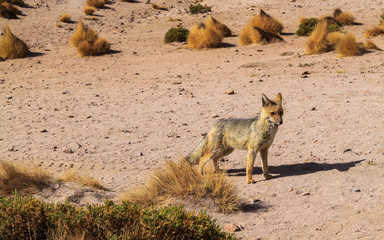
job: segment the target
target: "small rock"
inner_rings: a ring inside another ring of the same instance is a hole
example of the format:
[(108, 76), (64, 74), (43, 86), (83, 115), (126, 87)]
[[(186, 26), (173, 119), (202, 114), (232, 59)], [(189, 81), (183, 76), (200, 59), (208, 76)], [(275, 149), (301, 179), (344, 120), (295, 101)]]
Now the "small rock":
[(234, 232), (241, 231), (241, 226), (239, 226), (233, 223), (228, 223), (230, 224), (226, 224), (224, 228), (224, 231), (229, 232)]
[(310, 110), (313, 111), (317, 110), (316, 109), (316, 107), (314, 107)]
[(48, 130), (46, 129), (44, 129), (39, 132), (43, 133), (48, 132)]
[(357, 188), (353, 188), (352, 191), (355, 192), (361, 192), (361, 190)]
[(64, 153), (74, 153), (74, 151), (69, 147), (64, 147), (63, 150)]
[(209, 117), (214, 118), (220, 117), (216, 114), (213, 114)]
[(224, 92), (226, 93), (224, 94), (231, 95), (235, 94), (235, 91), (232, 89), (228, 89)]
[(300, 195), (304, 196), (308, 196), (311, 195), (309, 192), (305, 192)]
[(60, 183), (56, 183), (53, 187), (56, 191), (60, 186)]

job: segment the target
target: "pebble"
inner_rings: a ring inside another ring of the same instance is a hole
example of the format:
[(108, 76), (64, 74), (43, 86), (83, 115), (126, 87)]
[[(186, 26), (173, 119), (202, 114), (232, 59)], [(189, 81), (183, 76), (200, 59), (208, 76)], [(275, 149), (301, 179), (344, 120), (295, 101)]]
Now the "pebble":
[(224, 227), (224, 231), (229, 232), (234, 232), (241, 231), (242, 229), (242, 227), (233, 223), (228, 223), (230, 224), (226, 224)]
[(235, 91), (232, 89), (228, 89), (224, 92), (226, 93), (224, 94), (231, 95), (235, 94)]
[(74, 151), (69, 147), (64, 147), (63, 150), (64, 153), (74, 153)]

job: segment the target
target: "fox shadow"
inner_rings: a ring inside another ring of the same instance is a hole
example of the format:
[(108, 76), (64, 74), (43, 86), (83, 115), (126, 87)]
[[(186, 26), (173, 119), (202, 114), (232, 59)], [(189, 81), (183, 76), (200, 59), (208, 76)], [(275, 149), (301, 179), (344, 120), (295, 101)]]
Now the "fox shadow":
[[(269, 166), (269, 173), (274, 174), (279, 174), (274, 176), (274, 178), (279, 178), (292, 176), (296, 176), (310, 174), (318, 172), (336, 170), (343, 172), (347, 171), (351, 168), (355, 166), (365, 160), (365, 159), (355, 161), (342, 163), (331, 163), (333, 164), (311, 162), (291, 164), (287, 165), (273, 166)], [(245, 167), (240, 169), (231, 169), (227, 170), (228, 176), (246, 176), (246, 171)], [(261, 167), (254, 167), (253, 174), (262, 174), (262, 170)]]

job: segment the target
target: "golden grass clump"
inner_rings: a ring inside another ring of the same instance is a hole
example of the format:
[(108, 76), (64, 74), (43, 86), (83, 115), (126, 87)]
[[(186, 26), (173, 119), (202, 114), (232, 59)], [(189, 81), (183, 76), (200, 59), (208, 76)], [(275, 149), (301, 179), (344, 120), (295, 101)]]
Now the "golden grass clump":
[(110, 49), (110, 45), (108, 41), (106, 39), (102, 38), (99, 38), (93, 42), (87, 41), (86, 40), (81, 42), (78, 47), (77, 49), (80, 57), (87, 56), (94, 56), (101, 55), (107, 53)]
[(0, 57), (4, 58), (5, 59), (9, 59), (20, 58), (26, 55), (29, 51), (27, 46), (26, 43), (21, 40), (15, 36), (13, 35), (8, 26), (6, 26), (4, 32), (2, 39), (0, 41)]
[(11, 4), (5, 1), (0, 5), (4, 6), (6, 10), (16, 15), (21, 15), (22, 13), (22, 11), (18, 9), (18, 8)]
[(168, 8), (164, 6), (160, 6), (154, 3), (152, 5), (153, 10), (154, 9), (159, 10), (168, 11)]
[(93, 7), (99, 9), (105, 7), (105, 4), (108, 2), (105, 0), (87, 0), (86, 3), (87, 6), (89, 7)]
[(261, 9), (259, 15), (254, 16), (251, 20), (249, 24), (260, 28), (263, 30), (271, 33), (280, 34), (282, 33), (283, 27), (282, 23), (278, 20), (272, 17), (266, 13)]
[(328, 29), (328, 25), (326, 21), (320, 21), (312, 32), (308, 38), (306, 45), (306, 53), (311, 55), (312, 54), (317, 54), (324, 53), (330, 50), (330, 47), (327, 40)]
[(326, 39), (329, 45), (334, 46), (336, 46), (343, 37), (344, 34), (340, 32), (332, 32), (328, 34), (327, 33)]
[(54, 181), (53, 177), (43, 169), (36, 166), (33, 167), (29, 166), (28, 167), (16, 164), (11, 163), (6, 161), (0, 161), (0, 194), (11, 194), (14, 190), (21, 191), (25, 191), (32, 192), (36, 190), (40, 190), (53, 185)]
[(374, 50), (378, 50), (381, 51), (383, 49), (381, 49), (371, 40), (367, 40), (365, 44), (362, 46), (366, 49)]
[(215, 48), (220, 46), (222, 42), (223, 37), (220, 31), (217, 29), (212, 25), (206, 26), (207, 25), (202, 25), (199, 27), (196, 23), (192, 28), (189, 33), (187, 43), (188, 41), (188, 47), (195, 48), (193, 49), (211, 48)]
[(81, 42), (86, 40), (87, 41), (94, 42), (98, 37), (97, 33), (85, 26), (82, 21), (79, 21), (77, 30), (76, 31), (72, 36), (70, 40), (71, 47), (72, 46), (77, 47)]
[(68, 171), (64, 173), (58, 180), (62, 182), (72, 182), (77, 183), (83, 186), (87, 186), (92, 188), (101, 190), (105, 189), (101, 183), (100, 182), (89, 175), (82, 175), (74, 171)]
[(361, 55), (363, 50), (359, 45), (354, 35), (350, 33), (347, 33), (342, 37), (338, 43), (335, 48), (337, 53), (339, 57), (344, 57)]
[(264, 44), (283, 41), (282, 37), (279, 36), (283, 29), (283, 26), (280, 21), (279, 21), (267, 14), (262, 10), (260, 10), (260, 14), (252, 18), (248, 24), (244, 27), (239, 36), (239, 41), (240, 45), (256, 44), (257, 43)]
[(69, 14), (68, 13), (64, 13), (64, 15), (63, 13), (59, 19), (60, 22), (71, 23), (72, 21)]
[(96, 10), (96, 8), (87, 6), (85, 7), (84, 8), (84, 12), (86, 15), (90, 15), (94, 14), (94, 13)]
[(239, 205), (239, 202), (235, 188), (233, 184), (229, 182), (224, 174), (214, 174), (213, 171), (202, 175), (186, 161), (184, 160), (179, 162), (171, 161), (167, 161), (165, 168), (160, 169), (153, 172), (146, 184), (135, 188), (129, 191), (124, 193), (120, 196), (121, 200), (126, 200), (134, 203), (143, 204), (148, 206), (150, 205), (164, 202), (168, 200), (177, 198), (184, 200), (193, 199), (197, 201), (205, 198), (209, 198), (213, 199), (218, 207), (219, 211), (227, 213), (236, 211)]
[(333, 18), (339, 23), (343, 25), (351, 25), (355, 22), (355, 18), (352, 13), (348, 12), (344, 12), (339, 9), (335, 9), (333, 14)]
[(215, 28), (220, 31), (223, 36), (224, 37), (228, 37), (232, 36), (232, 31), (225, 25), (221, 23), (211, 16), (210, 15), (205, 24), (208, 28), (209, 27)]
[(375, 26), (365, 31), (365, 37), (370, 38), (380, 35), (383, 35), (384, 33), (384, 25), (378, 25), (376, 26)]

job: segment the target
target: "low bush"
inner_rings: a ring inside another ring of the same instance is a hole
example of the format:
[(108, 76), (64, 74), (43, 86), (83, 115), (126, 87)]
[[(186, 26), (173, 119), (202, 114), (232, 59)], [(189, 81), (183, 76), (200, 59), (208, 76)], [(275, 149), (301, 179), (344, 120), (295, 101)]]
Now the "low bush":
[(87, 6), (85, 7), (84, 8), (84, 12), (86, 15), (90, 15), (94, 14), (94, 13), (96, 10), (96, 8)]
[(60, 22), (71, 23), (72, 21), (69, 14), (68, 13), (64, 13), (59, 19)]
[(22, 13), (22, 11), (18, 9), (18, 8), (7, 2), (3, 2), (1, 5), (5, 7), (6, 9), (7, 10), (12, 13), (16, 15), (21, 15)]
[(193, 4), (189, 5), (189, 13), (192, 14), (206, 13), (211, 12), (211, 7), (207, 5), (204, 5), (204, 6), (199, 3), (198, 4), (194, 4), (193, 6)]
[(335, 9), (333, 14), (333, 18), (339, 23), (343, 25), (350, 25), (354, 23), (355, 22), (355, 18), (352, 13), (348, 12), (341, 11), (340, 9)]
[(169, 29), (165, 35), (164, 40), (165, 43), (178, 42), (184, 42), (187, 40), (189, 32), (189, 30), (183, 27), (176, 27), (178, 28), (173, 28)]
[(28, 5), (23, 1), (25, 0), (0, 0), (0, 3), (7, 2), (13, 5), (16, 5), (22, 7), (27, 7)]
[(0, 235), (2, 239), (116, 239), (236, 239), (233, 235), (223, 232), (213, 219), (204, 212), (197, 213), (185, 211), (182, 206), (168, 206), (160, 208), (151, 207), (146, 208), (127, 202), (116, 204), (108, 199), (101, 205), (89, 205), (85, 208), (76, 207), (68, 202), (62, 203), (46, 203), (32, 197), (23, 197), (16, 192), (11, 198), (0, 197)]
[(105, 0), (87, 0), (86, 3), (87, 6), (89, 7), (93, 7), (98, 9), (103, 8), (104, 8), (107, 1)]
[(29, 51), (27, 46), (25, 42), (13, 35), (8, 26), (6, 26), (4, 32), (2, 39), (0, 41), (0, 57), (7, 59), (20, 58), (26, 55)]

